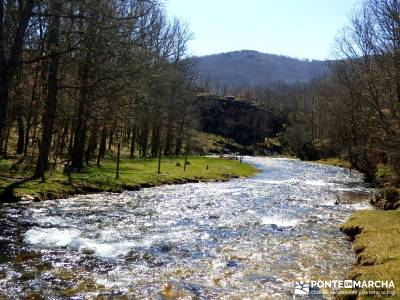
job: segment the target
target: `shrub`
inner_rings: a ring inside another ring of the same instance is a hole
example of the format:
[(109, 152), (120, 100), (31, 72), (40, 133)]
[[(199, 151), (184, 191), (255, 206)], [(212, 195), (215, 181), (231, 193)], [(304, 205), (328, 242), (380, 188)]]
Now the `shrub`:
[(382, 192), (386, 200), (393, 203), (399, 200), (399, 194), (400, 194), (398, 189), (394, 187), (390, 186), (383, 189)]
[(393, 166), (388, 164), (378, 164), (377, 167), (375, 175), (377, 179), (382, 180), (388, 181), (389, 180), (393, 180), (397, 175), (395, 170)]
[(309, 143), (304, 143), (299, 153), (298, 154), (299, 158), (303, 160), (311, 160), (311, 161), (320, 159), (320, 155), (319, 151), (315, 148), (313, 144), (311, 142)]

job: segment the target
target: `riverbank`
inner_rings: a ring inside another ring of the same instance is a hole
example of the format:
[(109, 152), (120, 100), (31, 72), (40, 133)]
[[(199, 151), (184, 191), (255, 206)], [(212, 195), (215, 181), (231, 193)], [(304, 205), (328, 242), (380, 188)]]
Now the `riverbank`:
[[(381, 210), (362, 210), (353, 214), (345, 223), (341, 225), (340, 229), (351, 238), (353, 245), (353, 250), (356, 254), (357, 259), (357, 263), (348, 275), (348, 278), (359, 281), (388, 281), (393, 280), (396, 289), (381, 289), (396, 292), (396, 299), (400, 299), (400, 210), (385, 211)], [(362, 292), (372, 292), (378, 290), (375, 288), (363, 288)], [(359, 299), (366, 299), (366, 296), (360, 296)]]
[[(357, 261), (347, 277), (350, 279), (360, 281), (382, 281), (393, 280), (395, 287), (394, 289), (381, 289), (387, 291), (396, 293), (396, 299), (400, 299), (400, 209), (399, 189), (396, 185), (397, 180), (396, 175), (392, 169), (386, 165), (379, 165), (375, 175), (374, 186), (381, 189), (379, 194), (369, 202), (377, 209), (371, 210), (361, 210), (354, 213), (349, 217), (347, 221), (340, 226), (341, 231), (348, 235), (353, 244), (352, 248), (356, 256)], [(322, 164), (348, 168), (350, 167), (349, 163), (338, 158), (329, 158), (320, 160), (314, 162)], [(357, 299), (367, 299), (378, 289), (374, 288), (363, 288), (359, 290), (366, 295), (360, 295)]]
[(0, 175), (0, 192), (3, 196), (1, 201), (38, 200), (36, 201), (63, 198), (77, 194), (100, 192), (120, 192), (124, 190), (137, 190), (141, 188), (157, 186), (165, 184), (177, 184), (202, 181), (226, 181), (233, 177), (248, 177), (256, 173), (256, 169), (252, 165), (241, 163), (237, 160), (232, 160), (209, 157), (192, 156), (188, 158), (189, 164), (183, 170), (184, 158), (163, 158), (161, 165), (161, 174), (157, 173), (158, 159), (136, 159), (132, 160), (126, 159), (121, 160), (120, 165), (119, 179), (115, 179), (116, 175), (116, 163), (112, 161), (104, 161), (100, 167), (91, 166), (78, 173), (65, 174), (61, 168), (47, 173), (45, 183), (40, 179), (27, 179), (29, 174), (4, 172)]
[(349, 161), (334, 157), (335, 158), (330, 158), (320, 159), (315, 161), (311, 161), (309, 162), (315, 163), (327, 165), (339, 167), (350, 169), (350, 165)]

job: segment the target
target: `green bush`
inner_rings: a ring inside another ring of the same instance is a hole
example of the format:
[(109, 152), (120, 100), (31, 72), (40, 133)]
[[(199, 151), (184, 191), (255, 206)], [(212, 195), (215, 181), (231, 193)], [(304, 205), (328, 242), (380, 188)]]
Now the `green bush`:
[(298, 154), (299, 158), (303, 160), (308, 160), (312, 161), (320, 159), (320, 152), (314, 147), (313, 143), (309, 142), (304, 144), (303, 145), (299, 153)]
[(377, 179), (388, 181), (389, 180), (393, 180), (397, 175), (395, 170), (393, 166), (388, 164), (379, 164), (378, 166), (377, 164), (377, 169), (375, 175)]
[(394, 187), (390, 186), (383, 189), (382, 190), (383, 195), (386, 200), (393, 203), (399, 200), (399, 194), (400, 194), (398, 189)]

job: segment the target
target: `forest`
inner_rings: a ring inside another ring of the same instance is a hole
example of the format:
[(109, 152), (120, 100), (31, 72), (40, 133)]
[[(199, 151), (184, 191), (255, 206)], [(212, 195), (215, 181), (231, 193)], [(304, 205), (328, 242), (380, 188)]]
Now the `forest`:
[(317, 140), (329, 142), (330, 155), (342, 153), (354, 168), (358, 169), (365, 173), (369, 178), (373, 178), (380, 166), (385, 165), (390, 169), (389, 175), (400, 174), (400, 47), (399, 31), (400, 19), (400, 4), (396, 1), (384, 1), (370, 0), (364, 2), (361, 8), (353, 16), (350, 23), (338, 38), (336, 44), (336, 50), (342, 58), (331, 66), (332, 74), (329, 78), (318, 80), (300, 88), (301, 92), (296, 102), (298, 113), (292, 120), (292, 126), (288, 128), (286, 136), (288, 143), (292, 143), (294, 148), (299, 149), (300, 144), (289, 137), (304, 131), (303, 144), (303, 149), (309, 142)]
[(114, 151), (119, 143), (130, 156), (157, 156), (161, 151), (166, 155), (179, 155), (187, 144), (191, 129), (194, 125), (190, 105), (193, 95), (192, 87), (196, 76), (192, 60), (186, 56), (186, 44), (191, 36), (186, 25), (177, 19), (168, 19), (161, 2), (153, 0), (105, 1), (101, 0), (87, 1), (41, 1), (27, 0), (23, 1), (7, 1), (0, 5), (0, 151), (3, 158), (10, 156), (19, 158), (15, 166), (34, 167), (34, 176), (38, 177), (57, 164), (66, 164), (68, 169), (77, 171), (94, 161), (98, 166), (108, 150)]
[(144, 157), (178, 156), (193, 151), (204, 155), (197, 144), (202, 131), (228, 138), (246, 147), (230, 147), (246, 154), (268, 153), (272, 146), (280, 151), (309, 161), (337, 156), (349, 162), (351, 168), (361, 170), (372, 182), (378, 172), (396, 181), (400, 172), (400, 57), (399, 19), (400, 5), (395, 1), (366, 0), (358, 9), (336, 40), (335, 49), (337, 59), (328, 61), (330, 73), (313, 80), (291, 84), (282, 82), (239, 88), (229, 91), (227, 87), (215, 89), (215, 82), (199, 77), (195, 58), (187, 54), (187, 44), (192, 36), (186, 23), (168, 17), (161, 1), (151, 0), (110, 1), (94, 0), (90, 1), (7, 1), (1, 6), (0, 39), (0, 152), (2, 158), (14, 157), (13, 169), (32, 170), (33, 177), (38, 178), (59, 164), (68, 172), (76, 172), (92, 164), (99, 166), (105, 157), (115, 158), (119, 147), (127, 158)]

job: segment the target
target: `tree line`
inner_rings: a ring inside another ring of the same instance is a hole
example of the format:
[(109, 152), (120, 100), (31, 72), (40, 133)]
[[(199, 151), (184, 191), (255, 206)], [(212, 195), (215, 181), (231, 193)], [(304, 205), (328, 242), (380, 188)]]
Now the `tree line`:
[(337, 39), (335, 49), (339, 59), (331, 63), (332, 74), (327, 78), (317, 80), (304, 87), (298, 102), (299, 113), (295, 117), (294, 123), (300, 124), (308, 134), (309, 141), (316, 140), (330, 140), (325, 147), (334, 154), (342, 154), (349, 160), (352, 166), (366, 173), (369, 178), (373, 178), (378, 164), (391, 164), (400, 175), (400, 3), (396, 0), (365, 0), (354, 14), (348, 24)]
[(328, 62), (331, 72), (327, 76), (315, 79), (309, 82), (300, 82), (291, 86), (282, 82), (257, 86), (241, 94), (244, 98), (251, 99), (273, 114), (275, 120), (274, 125), (276, 133), (284, 147), (299, 157), (312, 160), (326, 157), (341, 156), (350, 161), (352, 167), (361, 170), (372, 179), (379, 164), (390, 164), (400, 175), (400, 3), (396, 0), (364, 0), (355, 11), (348, 24), (337, 38), (335, 49), (337, 59)]
[(35, 176), (39, 176), (61, 161), (67, 164), (69, 170), (79, 170), (93, 161), (99, 165), (107, 152), (115, 149), (117, 144), (121, 144), (131, 158), (138, 156), (178, 155), (190, 145), (190, 133), (195, 123), (193, 108), (193, 86), (196, 79), (195, 64), (186, 54), (186, 46), (191, 37), (187, 25), (176, 19), (169, 20), (160, 0), (23, 0), (7, 1), (0, 4), (0, 157), (11, 155), (19, 158), (18, 162), (33, 166)]

